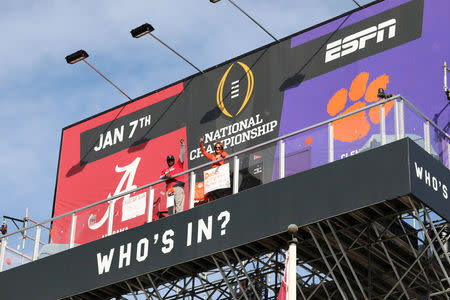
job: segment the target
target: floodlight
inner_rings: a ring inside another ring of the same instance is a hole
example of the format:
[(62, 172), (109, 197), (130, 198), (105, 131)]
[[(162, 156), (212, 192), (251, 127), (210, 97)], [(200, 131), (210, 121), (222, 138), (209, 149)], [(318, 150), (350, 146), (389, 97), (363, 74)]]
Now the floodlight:
[(76, 52), (69, 55), (65, 57), (67, 63), (72, 64), (82, 61), (84, 62), (97, 73), (112, 85), (124, 95), (131, 101), (134, 101), (118, 87), (110, 80), (104, 75), (85, 60), (89, 56), (86, 51), (82, 50), (80, 50)]
[[(203, 71), (198, 68), (189, 61), (179, 53), (173, 49), (153, 34), (150, 32), (154, 31), (154, 27), (148, 23), (144, 23), (144, 24), (130, 31), (131, 35), (135, 38), (139, 38), (147, 34), (148, 34), (160, 43), (166, 47), (185, 61), (201, 73), (203, 73)], [(216, 0), (214, 1), (218, 1), (220, 0)]]
[(216, 3), (220, 1), (221, 0), (210, 0), (211, 3)]
[(67, 62), (67, 63), (72, 64), (76, 63), (87, 58), (89, 56), (86, 51), (82, 50), (78, 50), (78, 51), (67, 56), (65, 58)]
[(146, 34), (150, 33), (150, 32), (154, 31), (154, 27), (151, 25), (147, 23), (144, 24), (136, 28), (131, 30), (130, 32), (133, 38), (139, 38)]

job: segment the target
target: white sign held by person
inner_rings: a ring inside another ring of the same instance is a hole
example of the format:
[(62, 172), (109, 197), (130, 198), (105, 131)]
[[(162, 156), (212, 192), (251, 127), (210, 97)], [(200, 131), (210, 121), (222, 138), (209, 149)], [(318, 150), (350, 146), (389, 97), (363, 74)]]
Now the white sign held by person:
[(214, 190), (226, 188), (230, 188), (230, 176), (229, 163), (225, 164), (217, 167), (204, 171), (204, 192), (205, 194)]

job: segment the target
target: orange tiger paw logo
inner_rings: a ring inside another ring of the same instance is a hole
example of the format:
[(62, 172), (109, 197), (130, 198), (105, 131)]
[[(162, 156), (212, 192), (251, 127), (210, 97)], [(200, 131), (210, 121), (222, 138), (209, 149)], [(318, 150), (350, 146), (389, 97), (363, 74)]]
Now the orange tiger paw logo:
[[(384, 74), (375, 79), (367, 86), (370, 74), (366, 72), (362, 72), (356, 76), (351, 85), (349, 91), (343, 87), (333, 95), (329, 101), (327, 107), (327, 111), (330, 116), (340, 116), (364, 107), (369, 104), (380, 101), (377, 95), (379, 87), (385, 89), (389, 81), (389, 76)], [(380, 120), (380, 111), (379, 106), (375, 106), (368, 111), (364, 111), (334, 122), (333, 121), (334, 139), (344, 142), (352, 142), (365, 137), (369, 131), (372, 124), (379, 124)], [(393, 105), (393, 101), (385, 104), (385, 116), (389, 113)]]

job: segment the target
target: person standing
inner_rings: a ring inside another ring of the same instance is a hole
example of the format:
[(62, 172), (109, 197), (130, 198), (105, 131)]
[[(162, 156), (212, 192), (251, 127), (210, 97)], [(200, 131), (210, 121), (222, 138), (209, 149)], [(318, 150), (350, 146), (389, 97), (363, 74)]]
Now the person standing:
[(169, 210), (169, 215), (183, 211), (184, 207), (185, 195), (184, 188), (185, 184), (184, 179), (185, 175), (174, 177), (173, 175), (183, 172), (183, 168), (185, 155), (185, 149), (184, 140), (182, 137), (180, 140), (180, 151), (178, 160), (176, 162), (173, 155), (168, 155), (166, 159), (168, 167), (162, 170), (161, 174), (160, 179), (166, 179), (166, 196), (170, 196), (168, 195), (173, 193), (175, 205), (175, 212), (171, 213)]
[[(203, 145), (204, 139), (202, 136), (200, 139), (200, 146), (202, 154), (210, 160), (213, 161), (219, 160), (228, 156), (228, 153), (224, 152), (224, 148), (223, 144), (219, 141), (215, 142), (214, 147), (214, 152), (213, 154), (207, 153)], [(215, 190), (205, 194), (205, 201), (206, 203), (219, 198), (227, 195), (231, 193), (229, 189), (218, 189), (220, 190)], [(217, 162), (213, 163), (211, 167), (214, 168), (218, 167), (224, 164), (226, 160), (222, 160)]]
[[(224, 150), (223, 152), (224, 148), (223, 144), (219, 141), (217, 141), (214, 145), (214, 154), (211, 154), (207, 152), (206, 151), (203, 144), (204, 140), (203, 136), (201, 139), (200, 137), (200, 146), (202, 154), (206, 157), (212, 161), (218, 160), (227, 157), (228, 155)], [(226, 160), (223, 160), (212, 164), (212, 168), (214, 168), (224, 164)]]

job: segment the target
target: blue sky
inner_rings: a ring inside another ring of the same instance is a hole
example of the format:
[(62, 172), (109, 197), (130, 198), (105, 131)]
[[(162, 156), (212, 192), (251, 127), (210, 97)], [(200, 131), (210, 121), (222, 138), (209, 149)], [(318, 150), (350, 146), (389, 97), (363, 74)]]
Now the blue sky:
[[(0, 123), (2, 135), (0, 142), (0, 168), (2, 172), (0, 187), (2, 192), (0, 214), (23, 219), (27, 207), (33, 219), (40, 221), (51, 217), (61, 134), (62, 128), (127, 101), (125, 97), (83, 63), (68, 65), (65, 61), (65, 56), (80, 49), (86, 50), (89, 54), (88, 62), (101, 71), (133, 99), (198, 72), (149, 36), (134, 40), (128, 32), (146, 21), (155, 27), (154, 34), (178, 51), (200, 69), (205, 69), (269, 43), (273, 40), (226, 0), (213, 4), (206, 0), (122, 1), (61, 1), (51, 0), (34, 1), (16, 0), (3, 3), (0, 18), (2, 41), (0, 49)], [(281, 38), (358, 7), (352, 0), (276, 0), (233, 0), (277, 38)], [(358, 0), (362, 6), (372, 0)]]

